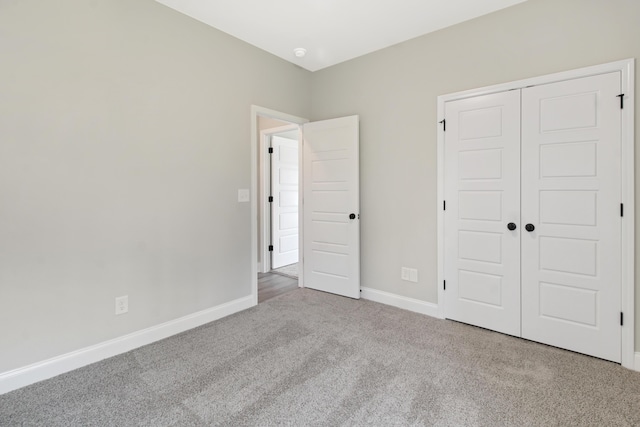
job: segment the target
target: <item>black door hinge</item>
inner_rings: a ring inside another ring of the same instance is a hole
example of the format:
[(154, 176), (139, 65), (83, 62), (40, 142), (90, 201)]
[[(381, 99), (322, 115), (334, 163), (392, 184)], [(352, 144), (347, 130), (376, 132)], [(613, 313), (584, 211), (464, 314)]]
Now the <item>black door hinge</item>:
[(447, 200), (443, 201), (443, 210), (447, 211), (446, 210), (446, 201)]
[(268, 250), (269, 251), (273, 251), (273, 245), (269, 245)]
[(623, 217), (624, 213), (624, 206), (622, 202), (620, 205), (620, 216)]
[(624, 107), (624, 94), (621, 94), (616, 96), (620, 98), (620, 108), (623, 109)]
[(623, 326), (623, 312), (620, 312), (620, 325)]
[(443, 131), (446, 131), (446, 119), (443, 119), (443, 120), (438, 123), (444, 124), (443, 125)]
[(268, 149), (268, 153), (271, 154), (273, 154), (273, 147), (269, 147)]
[(268, 198), (268, 202), (271, 203), (273, 202), (273, 196), (269, 196)]
[(446, 289), (446, 280), (443, 281), (444, 287), (443, 287), (445, 291)]

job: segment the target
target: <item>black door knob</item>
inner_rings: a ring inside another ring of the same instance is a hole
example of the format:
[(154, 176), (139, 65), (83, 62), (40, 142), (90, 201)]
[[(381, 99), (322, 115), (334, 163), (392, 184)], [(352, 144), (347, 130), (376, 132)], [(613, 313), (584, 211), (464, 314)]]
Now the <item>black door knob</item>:
[(350, 219), (352, 220), (356, 218), (356, 215), (353, 213), (352, 212), (349, 216)]
[(527, 223), (525, 227), (526, 231), (531, 232), (535, 230), (535, 226), (534, 225), (529, 223), (528, 225)]
[(507, 228), (512, 231), (516, 229), (517, 228), (515, 223), (512, 222), (507, 225)]

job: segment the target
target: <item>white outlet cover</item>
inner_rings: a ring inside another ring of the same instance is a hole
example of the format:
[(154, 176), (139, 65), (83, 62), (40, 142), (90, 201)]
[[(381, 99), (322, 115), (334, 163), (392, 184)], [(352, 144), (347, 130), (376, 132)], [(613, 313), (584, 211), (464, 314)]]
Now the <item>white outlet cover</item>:
[(418, 273), (417, 269), (409, 268), (405, 267), (401, 267), (401, 280), (412, 282), (417, 282), (418, 280)]
[(409, 281), (414, 282), (418, 282), (418, 273), (417, 269), (410, 269), (409, 274)]
[(249, 189), (239, 189), (238, 192), (238, 202), (249, 202), (250, 200), (250, 194)]
[(126, 296), (117, 297), (115, 300), (115, 314), (118, 315), (123, 314), (128, 312), (128, 295), (124, 295)]

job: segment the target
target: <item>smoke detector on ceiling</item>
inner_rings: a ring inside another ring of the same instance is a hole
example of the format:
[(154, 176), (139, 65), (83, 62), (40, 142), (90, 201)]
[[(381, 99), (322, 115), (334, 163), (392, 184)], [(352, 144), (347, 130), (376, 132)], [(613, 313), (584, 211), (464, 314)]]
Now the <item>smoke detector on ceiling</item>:
[(295, 48), (293, 51), (296, 57), (301, 58), (305, 56), (307, 51), (305, 48)]

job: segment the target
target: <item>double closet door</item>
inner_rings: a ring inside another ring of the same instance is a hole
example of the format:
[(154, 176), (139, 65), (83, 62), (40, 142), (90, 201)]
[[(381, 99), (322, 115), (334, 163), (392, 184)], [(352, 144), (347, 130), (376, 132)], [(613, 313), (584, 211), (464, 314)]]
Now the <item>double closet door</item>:
[(445, 316), (451, 319), (617, 362), (621, 361), (621, 261), (621, 147), (620, 72), (605, 74), (446, 102), (445, 163)]

